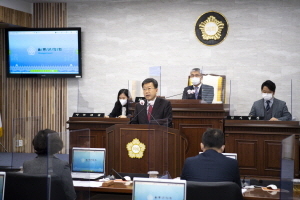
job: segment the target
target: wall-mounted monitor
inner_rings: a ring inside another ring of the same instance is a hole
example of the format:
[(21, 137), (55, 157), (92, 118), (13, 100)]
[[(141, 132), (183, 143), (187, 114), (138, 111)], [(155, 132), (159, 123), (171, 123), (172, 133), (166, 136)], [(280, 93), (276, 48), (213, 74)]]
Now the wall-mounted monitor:
[(7, 77), (69, 77), (78, 78), (82, 77), (81, 46), (81, 28), (76, 27), (74, 28), (11, 28), (5, 29), (5, 35), (6, 69)]

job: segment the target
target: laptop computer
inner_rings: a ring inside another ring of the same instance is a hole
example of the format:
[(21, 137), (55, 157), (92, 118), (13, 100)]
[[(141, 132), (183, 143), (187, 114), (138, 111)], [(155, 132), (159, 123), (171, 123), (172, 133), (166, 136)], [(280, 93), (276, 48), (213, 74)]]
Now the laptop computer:
[[(223, 155), (229, 158), (231, 158), (237, 160), (237, 153), (222, 153)], [(199, 152), (199, 154), (203, 153), (204, 152)]]
[(98, 179), (103, 176), (104, 176), (105, 172), (105, 163), (106, 149), (104, 148), (85, 148), (73, 147), (72, 152), (72, 170), (71, 174), (73, 179), (84, 179), (91, 180)]
[(0, 172), (0, 200), (4, 200), (4, 196), (5, 186), (6, 172)]
[(185, 200), (186, 198), (186, 180), (169, 179), (147, 178), (134, 178), (133, 183), (133, 191), (132, 200), (158, 199), (171, 200)]

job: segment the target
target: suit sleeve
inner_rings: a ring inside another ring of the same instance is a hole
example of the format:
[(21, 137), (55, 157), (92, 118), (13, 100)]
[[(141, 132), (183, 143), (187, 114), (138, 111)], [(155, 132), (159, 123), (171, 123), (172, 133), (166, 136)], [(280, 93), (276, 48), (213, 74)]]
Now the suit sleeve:
[(172, 107), (170, 102), (168, 100), (164, 110), (166, 111), (164, 112), (165, 114), (164, 118), (167, 118), (168, 120), (168, 127), (172, 127)]
[(256, 114), (255, 106), (253, 103), (251, 110), (249, 114), (249, 116), (257, 117)]
[(120, 110), (118, 109), (120, 109), (118, 105), (116, 104), (119, 102), (116, 102), (112, 111), (109, 115), (109, 117), (113, 118), (114, 117), (118, 117), (120, 112)]
[(279, 117), (278, 120), (283, 121), (288, 121), (292, 120), (292, 116), (288, 110), (286, 103), (284, 102), (283, 108), (282, 111), (282, 117)]
[(182, 99), (187, 99), (187, 88), (184, 88), (183, 94), (182, 95)]
[(186, 159), (186, 160), (183, 167), (181, 177), (179, 177), (183, 180), (187, 180), (188, 176), (188, 171), (189, 173), (188, 166), (188, 159)]
[(71, 175), (70, 167), (68, 163), (65, 163), (63, 167), (62, 179), (63, 185), (65, 191), (66, 197), (67, 200), (75, 200), (76, 198), (76, 193), (73, 185), (73, 181)]
[(239, 169), (238, 162), (236, 162), (235, 167), (236, 171), (235, 172), (235, 177), (234, 182), (241, 188), (242, 188), (241, 183), (240, 174)]

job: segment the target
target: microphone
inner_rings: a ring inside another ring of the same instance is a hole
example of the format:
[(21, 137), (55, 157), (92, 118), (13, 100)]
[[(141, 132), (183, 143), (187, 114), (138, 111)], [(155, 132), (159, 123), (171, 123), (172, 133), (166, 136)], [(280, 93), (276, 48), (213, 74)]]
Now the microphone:
[(171, 96), (165, 97), (166, 99), (169, 98), (180, 95), (184, 94), (182, 93), (178, 93), (180, 94), (176, 94)]
[(8, 152), (8, 150), (4, 147), (2, 143), (0, 141), (0, 144), (5, 151), (6, 152)]
[(132, 119), (127, 123), (130, 124), (131, 124), (132, 121), (144, 110), (151, 104), (147, 103), (147, 106), (144, 106)]
[(117, 172), (117, 171), (112, 168), (111, 169), (124, 181), (126, 181), (126, 179)]

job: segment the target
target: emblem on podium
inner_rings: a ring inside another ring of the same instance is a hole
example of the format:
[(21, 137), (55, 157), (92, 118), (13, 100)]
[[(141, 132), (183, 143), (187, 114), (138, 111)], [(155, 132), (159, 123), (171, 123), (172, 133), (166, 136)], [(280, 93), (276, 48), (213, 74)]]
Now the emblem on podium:
[(143, 157), (143, 154), (146, 148), (145, 144), (144, 144), (139, 141), (140, 140), (136, 138), (131, 141), (133, 142), (131, 142), (126, 145), (126, 147), (128, 151), (128, 156), (131, 158), (139, 158), (139, 159)]

